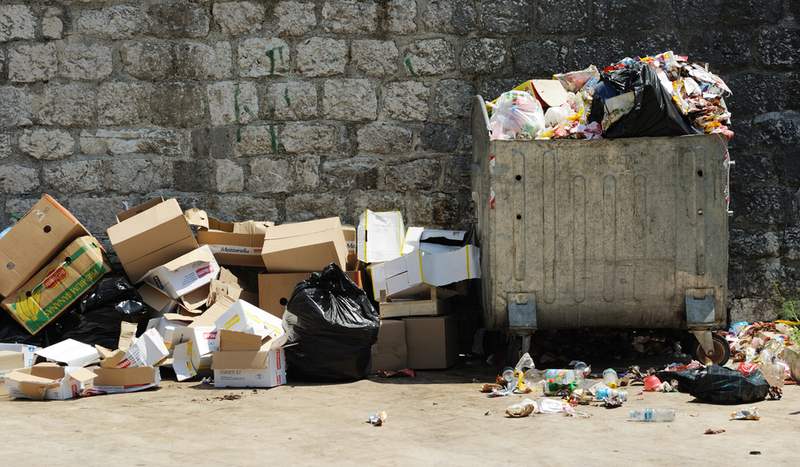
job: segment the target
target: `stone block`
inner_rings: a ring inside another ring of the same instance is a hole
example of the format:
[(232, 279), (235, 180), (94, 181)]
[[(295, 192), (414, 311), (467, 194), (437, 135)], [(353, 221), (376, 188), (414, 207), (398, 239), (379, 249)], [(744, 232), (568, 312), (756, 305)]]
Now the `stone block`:
[(377, 116), (377, 100), (374, 89), (369, 81), (365, 79), (330, 79), (324, 82), (324, 89), (323, 110), (326, 119), (349, 121), (375, 120)]
[(37, 170), (32, 168), (15, 165), (2, 165), (0, 168), (0, 192), (10, 194), (16, 194), (31, 193), (39, 187), (40, 183)]
[(397, 62), (399, 55), (398, 49), (393, 41), (363, 40), (353, 40), (351, 47), (351, 56), (354, 63), (359, 70), (366, 75), (371, 76), (377, 76), (386, 79), (388, 76), (393, 75), (397, 72)]
[[(459, 119), (468, 119), (471, 107), (472, 100), (475, 95), (475, 90), (472, 85), (464, 81), (452, 79), (443, 79), (436, 84), (434, 93), (437, 97), (435, 104), (435, 113), (439, 121), (453, 123)], [(507, 89), (515, 87), (515, 85)]]
[(427, 121), (429, 108), (427, 102), (430, 95), (430, 90), (423, 83), (415, 81), (404, 81), (406, 82), (390, 83), (384, 86), (383, 91), (383, 112), (390, 118), (402, 121)]
[(64, 9), (60, 7), (50, 7), (44, 10), (44, 14), (42, 20), (42, 34), (45, 39), (59, 39), (63, 38), (65, 30), (65, 23), (66, 13)]
[(557, 34), (576, 33), (583, 34), (588, 28), (588, 6), (586, 0), (574, 0), (567, 2), (560, 0), (540, 0), (536, 6), (536, 18), (534, 30), (542, 34)]
[(219, 193), (241, 192), (244, 188), (244, 175), (243, 168), (234, 162), (226, 159), (227, 160), (216, 160), (215, 174), (216, 188)]
[(417, 2), (414, 0), (390, 0), (387, 5), (386, 12), (387, 18), (385, 27), (387, 31), (394, 34), (405, 35), (413, 33), (417, 30), (415, 20), (417, 13)]
[(98, 125), (121, 125), (138, 124), (150, 114), (150, 89), (140, 84), (123, 82), (103, 83), (99, 88), (97, 97)]
[(484, 30), (491, 32), (505, 34), (512, 34), (527, 33), (530, 28), (530, 21), (533, 16), (534, 12), (533, 8), (529, 2), (522, 0), (491, 0), (482, 4), (482, 19)]
[(33, 124), (34, 112), (34, 96), (30, 93), (23, 89), (11, 86), (0, 86), (0, 126), (4, 127), (23, 126), (28, 126)]
[(8, 157), (11, 153), (11, 138), (9, 134), (0, 133), (0, 159)]
[(735, 299), (731, 301), (730, 316), (730, 324), (741, 322), (753, 323), (756, 322), (773, 322), (777, 317), (777, 309), (773, 304), (772, 300), (765, 298), (744, 298), (740, 299)]
[(659, 0), (642, 0), (635, 3), (624, 0), (595, 0), (594, 5), (594, 20), (595, 28), (601, 31), (651, 31), (655, 29), (663, 18), (661, 7)]
[(193, 41), (188, 41), (175, 45), (176, 61), (176, 70), (181, 77), (189, 79), (204, 80), (219, 80), (231, 77), (232, 59), (231, 43), (224, 41), (218, 42), (212, 46)]
[[(172, 190), (190, 193), (201, 191), (213, 191), (216, 164), (214, 160), (192, 160), (176, 160), (172, 162)], [(194, 201), (187, 201), (185, 205), (195, 205)], [(185, 203), (178, 196), (179, 203)]]
[(741, 153), (735, 156), (736, 166), (730, 173), (731, 185), (748, 185), (754, 182), (760, 182), (772, 180), (775, 174), (775, 170), (770, 159), (766, 155), (758, 154)]
[(285, 73), (289, 70), (290, 49), (287, 43), (281, 39), (277, 38), (256, 38), (244, 40), (239, 46), (238, 57), (238, 66), (241, 77), (260, 77), (274, 75), (281, 75)]
[(503, 40), (499, 39), (478, 38), (468, 40), (463, 46), (461, 51), (460, 58), (461, 71), (468, 74), (494, 74), (503, 67), (506, 59), (506, 52)]
[(416, 194), (433, 190), (438, 185), (442, 170), (440, 161), (436, 159), (420, 159), (412, 161), (396, 164), (389, 167), (387, 172), (386, 181), (387, 185), (398, 192), (408, 194)]
[(277, 35), (301, 36), (311, 31), (317, 24), (317, 20), (314, 10), (314, 4), (310, 2), (282, 1), (275, 6), (274, 13), (276, 20), (275, 26)]
[(35, 38), (35, 30), (37, 19), (32, 9), (26, 5), (0, 5), (0, 42), (7, 42), (13, 40), (30, 40)]
[[(58, 192), (70, 194), (78, 194), (90, 192), (98, 190), (102, 187), (103, 175), (103, 162), (99, 160), (92, 160), (88, 161), (69, 162), (43, 166), (42, 173), (44, 182)], [(103, 231), (107, 227), (114, 223), (104, 226)]]
[(320, 182), (319, 172), (320, 164), (320, 157), (313, 155), (306, 155), (304, 156), (299, 156), (295, 162), (296, 180), (296, 187), (300, 190), (307, 190), (317, 188)]
[(331, 76), (344, 73), (348, 58), (348, 49), (346, 40), (339, 40), (313, 37), (300, 42), (297, 46), (296, 62), (298, 72), (302, 75), (308, 77), (322, 77)]
[(279, 211), (276, 202), (271, 199), (256, 198), (251, 196), (235, 195), (226, 195), (224, 196), (211, 197), (207, 202), (207, 209), (210, 216), (226, 222), (239, 222), (243, 220), (271, 221), (275, 221), (279, 220)]
[(147, 11), (148, 15), (149, 33), (157, 37), (165, 39), (196, 38), (205, 37), (209, 31), (209, 19), (204, 9), (187, 4), (172, 3), (156, 4), (150, 6)]
[(97, 102), (95, 91), (76, 84), (64, 85), (52, 83), (45, 85), (44, 91), (39, 108), (39, 121), (44, 125), (55, 125), (71, 127), (81, 127), (92, 126), (94, 122)]
[(759, 33), (756, 39), (757, 54), (763, 64), (771, 69), (787, 70), (796, 69), (800, 60), (800, 29), (796, 28), (778, 28), (765, 30)]
[(230, 80), (207, 85), (207, 95), (210, 115), (212, 125), (246, 124), (257, 118), (258, 112), (258, 103), (255, 84), (249, 82), (237, 83)]
[[(78, 197), (68, 199), (65, 204), (68, 210), (96, 237), (104, 237), (107, 228), (117, 223), (116, 218), (116, 214), (123, 211), (128, 207), (132, 207), (138, 204), (138, 200), (131, 200), (130, 197), (112, 197), (101, 197), (97, 198), (93, 197), (83, 198)], [(101, 242), (104, 240), (98, 238)]]
[(778, 112), (769, 112), (759, 115), (753, 120), (754, 128), (754, 142), (773, 146), (782, 145), (786, 146), (795, 145), (797, 141), (800, 141), (800, 112), (794, 111), (782, 111)]
[(569, 53), (568, 47), (551, 40), (541, 41), (543, 42), (531, 41), (522, 41), (514, 43), (511, 49), (511, 53), (513, 58), (515, 71), (535, 77), (539, 78), (552, 77), (553, 70), (566, 70), (568, 66), (567, 58)]
[(36, 130), (24, 130), (19, 139), (19, 148), (21, 152), (30, 156), (38, 160), (58, 160), (74, 155), (75, 141), (69, 133), (61, 130), (52, 130), (38, 129)]
[(800, 228), (796, 227), (786, 227), (784, 234), (784, 255), (787, 259), (794, 260), (800, 259)]
[(321, 173), (321, 181), (324, 187), (330, 192), (351, 192), (357, 190), (376, 190), (381, 180), (380, 162), (376, 159), (364, 157), (356, 157), (358, 158), (336, 159), (329, 159), (322, 164)]
[(282, 120), (310, 120), (318, 117), (318, 100), (316, 87), (311, 83), (303, 82), (274, 83), (266, 87), (266, 105), (262, 107), (262, 116), (267, 119)]
[(458, 0), (433, 0), (428, 2), (421, 16), (423, 25), (428, 31), (436, 33), (446, 32), (452, 34), (464, 35), (474, 31), (477, 27), (477, 11), (471, 3)]
[(455, 54), (453, 46), (444, 39), (426, 39), (411, 43), (408, 47), (405, 53), (404, 63), (407, 73), (412, 76), (431, 76), (446, 73), (453, 70), (455, 66)]
[(260, 157), (250, 162), (250, 176), (247, 181), (247, 187), (249, 191), (256, 193), (289, 193), (293, 191), (295, 186), (292, 167), (286, 160), (267, 157)]
[(460, 133), (458, 129), (448, 125), (426, 123), (420, 137), (422, 150), (436, 152), (451, 153), (457, 150), (459, 141)]
[(143, 193), (148, 193), (154, 190), (170, 188), (172, 181), (172, 166), (169, 162), (143, 159), (127, 159), (104, 161), (104, 176), (103, 185), (104, 189), (120, 194)]
[(792, 217), (797, 217), (797, 204), (793, 196), (795, 191), (780, 187), (753, 187), (741, 190), (741, 196), (736, 196), (737, 202), (741, 204), (742, 215), (753, 222), (764, 224), (784, 224), (798, 221)]
[(776, 24), (782, 19), (783, 11), (781, 0), (734, 0), (730, 1), (721, 2), (721, 18), (725, 23), (739, 25), (745, 25), (751, 27), (766, 24)]
[(285, 201), (287, 222), (300, 222), (339, 216), (345, 211), (347, 204), (344, 197), (326, 193), (314, 193), (312, 194), (302, 194), (291, 196)]
[(222, 33), (228, 35), (234, 35), (251, 34), (259, 32), (262, 28), (262, 23), (265, 17), (265, 10), (263, 5), (246, 2), (228, 2), (226, 3), (215, 3), (213, 6), (213, 16), (215, 21), (220, 27)]
[(96, 10), (86, 10), (81, 13), (76, 22), (76, 29), (78, 33), (83, 35), (101, 37), (116, 40), (130, 38), (142, 31), (145, 21), (145, 16), (138, 6), (128, 5), (119, 5)]
[(149, 43), (127, 43), (120, 46), (120, 56), (124, 72), (138, 79), (155, 81), (164, 79), (171, 75), (173, 64), (169, 46), (165, 45)]
[(48, 81), (52, 79), (56, 76), (58, 69), (58, 63), (55, 43), (51, 42), (43, 44), (28, 44), (20, 43), (9, 47), (8, 52), (8, 80), (14, 82), (23, 82), (27, 83), (41, 81)]
[(322, 25), (325, 32), (341, 34), (359, 34), (372, 33), (377, 30), (378, 16), (378, 8), (376, 2), (371, 1), (353, 1), (325, 2), (322, 9)]
[(399, 126), (378, 122), (363, 125), (357, 132), (358, 148), (359, 153), (369, 153), (392, 154), (399, 155), (411, 151), (413, 138), (413, 132), (406, 128)]
[[(593, 37), (575, 40), (571, 47), (573, 50), (573, 61), (566, 69), (573, 70), (583, 69), (592, 64), (602, 63), (614, 63), (628, 55), (629, 51), (625, 41), (617, 37)], [(552, 72), (545, 76), (540, 76), (540, 78), (551, 77)]]
[(237, 141), (233, 145), (235, 155), (241, 157), (258, 156), (277, 152), (277, 141), (276, 130), (273, 125), (266, 126), (262, 125), (243, 126), (238, 133)]
[(80, 142), (81, 152), (85, 154), (101, 154), (116, 155), (139, 154), (153, 154), (162, 156), (175, 157), (184, 156), (186, 144), (181, 132), (174, 130), (165, 130), (161, 129), (153, 130), (146, 129), (112, 130), (98, 129), (93, 135), (90, 131), (83, 130), (80, 135)]
[(726, 32), (705, 32), (694, 35), (692, 39), (688, 44), (688, 53), (691, 60), (702, 63), (709, 63), (712, 72), (718, 73), (729, 71), (736, 71), (749, 64), (752, 60), (750, 45), (751, 39), (748, 34), (738, 31), (728, 31)]
[(408, 225), (419, 225), (430, 226), (433, 228), (446, 228), (456, 225), (460, 219), (459, 218), (460, 207), (456, 198), (449, 194), (441, 193), (428, 193), (418, 196), (406, 196), (405, 207), (405, 214)]
[[(673, 34), (648, 34), (647, 37), (631, 42), (631, 50), (637, 50), (640, 57), (657, 55), (669, 50), (681, 50), (685, 41), (681, 41), (681, 36)], [(691, 57), (690, 60), (694, 61)]]
[(59, 68), (60, 75), (65, 78), (72, 80), (89, 81), (101, 80), (109, 76), (113, 72), (111, 49), (104, 46), (90, 46), (83, 44), (76, 43), (67, 45), (60, 55)]
[(314, 154), (329, 153), (335, 149), (337, 141), (337, 131), (335, 127), (327, 125), (311, 125), (304, 123), (287, 123), (281, 132), (280, 140), (286, 152), (298, 154)]
[(152, 120), (154, 124), (164, 126), (189, 128), (200, 125), (205, 115), (205, 108), (203, 96), (203, 84), (188, 82), (172, 82), (155, 85), (150, 102), (150, 107), (152, 114)]
[(375, 212), (388, 211), (399, 211), (405, 213), (405, 204), (404, 197), (396, 193), (387, 193), (371, 191), (360, 193), (349, 203), (350, 207), (347, 212), (348, 222), (357, 226), (359, 217), (367, 208)]
[(737, 259), (756, 259), (770, 257), (778, 257), (779, 253), (779, 244), (778, 235), (774, 232), (768, 232), (754, 231), (739, 229), (731, 229), (729, 235), (729, 255)]
[(775, 166), (779, 181), (786, 186), (796, 186), (800, 185), (800, 148), (794, 146), (787, 149), (779, 149), (775, 151), (774, 156)]
[(230, 156), (231, 152), (231, 144), (235, 141), (238, 128), (230, 127), (204, 127), (191, 131), (192, 159), (218, 158), (225, 158)]

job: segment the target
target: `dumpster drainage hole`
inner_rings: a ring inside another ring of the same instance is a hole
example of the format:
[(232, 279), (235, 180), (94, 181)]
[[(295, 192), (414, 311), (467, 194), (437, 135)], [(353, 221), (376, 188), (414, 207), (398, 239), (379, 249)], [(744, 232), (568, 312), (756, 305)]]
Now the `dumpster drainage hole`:
[(517, 220), (521, 220), (522, 216), (519, 214), (517, 214), (516, 217)]
[(698, 170), (697, 174), (699, 177), (703, 177), (703, 172), (702, 170)]
[(522, 175), (516, 175), (515, 179), (518, 181), (520, 181), (522, 177), (520, 176)]

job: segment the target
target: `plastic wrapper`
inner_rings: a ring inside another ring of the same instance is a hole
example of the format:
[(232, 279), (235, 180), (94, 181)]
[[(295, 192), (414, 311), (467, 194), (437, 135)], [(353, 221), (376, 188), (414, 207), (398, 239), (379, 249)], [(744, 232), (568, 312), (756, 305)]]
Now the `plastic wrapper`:
[(505, 412), (509, 417), (516, 418), (524, 417), (529, 415), (533, 413), (540, 413), (539, 407), (536, 401), (529, 399), (525, 399), (521, 402), (513, 405), (507, 408)]
[(286, 352), (287, 370), (294, 379), (329, 382), (358, 380), (368, 375), (371, 365), (371, 349), (377, 338), (380, 321), (379, 315), (363, 291), (333, 262), (323, 270), (322, 274), (315, 273), (308, 279), (297, 284), (287, 304), (283, 319), (283, 326), (288, 336)]
[(526, 92), (520, 91), (508, 91), (500, 96), (492, 106), (492, 114), (490, 120), (491, 135), (490, 140), (505, 140), (532, 139), (545, 125), (544, 113), (541, 105), (537, 99)]
[(117, 348), (121, 322), (128, 322), (138, 324), (137, 336), (141, 334), (145, 329), (149, 319), (148, 308), (143, 302), (139, 293), (124, 275), (115, 274), (105, 276), (85, 293), (80, 299), (77, 307), (73, 307), (59, 318), (55, 324), (62, 329), (61, 339), (73, 339), (89, 345), (99, 344), (104, 347), (112, 349)]
[(752, 407), (745, 409), (740, 409), (730, 415), (732, 419), (741, 420), (760, 420), (760, 413), (756, 407)]
[(572, 92), (578, 92), (587, 84), (590, 86), (599, 81), (600, 77), (599, 70), (594, 65), (590, 65), (589, 67), (583, 70), (553, 75), (553, 78), (558, 79), (567, 91)]

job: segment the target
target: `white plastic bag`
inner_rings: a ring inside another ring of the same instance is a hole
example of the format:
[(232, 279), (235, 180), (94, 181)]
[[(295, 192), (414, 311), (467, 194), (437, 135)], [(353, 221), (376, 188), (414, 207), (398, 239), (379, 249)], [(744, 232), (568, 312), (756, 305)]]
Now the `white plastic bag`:
[(545, 117), (541, 105), (538, 100), (526, 92), (522, 91), (508, 91), (500, 96), (494, 104), (486, 103), (492, 107), (492, 115), (490, 119), (491, 140), (503, 140), (532, 139), (544, 126)]

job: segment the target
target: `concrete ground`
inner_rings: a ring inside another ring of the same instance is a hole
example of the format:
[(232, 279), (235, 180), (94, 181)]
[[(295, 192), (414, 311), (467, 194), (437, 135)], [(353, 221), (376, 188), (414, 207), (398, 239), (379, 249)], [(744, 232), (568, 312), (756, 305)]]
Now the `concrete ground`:
[[(292, 464), (297, 465), (599, 465), (797, 465), (800, 428), (800, 387), (787, 384), (781, 401), (766, 400), (756, 403), (762, 417), (759, 421), (731, 420), (730, 413), (746, 405), (725, 406), (696, 402), (689, 394), (636, 393), (642, 386), (629, 387), (629, 401), (617, 409), (588, 406), (580, 408), (593, 416), (587, 419), (540, 414), (514, 420), (505, 416), (505, 408), (524, 399), (519, 395), (491, 398), (479, 391), (481, 383), (493, 381), (498, 370), (478, 360), (463, 360), (456, 366), (444, 371), (419, 371), (416, 378), (370, 378), (347, 384), (294, 383), (273, 389), (249, 390), (216, 389), (196, 381), (179, 383), (165, 375), (161, 388), (137, 393), (87, 397), (64, 401), (37, 402), (0, 398), (3, 427), (0, 465), (19, 466), (60, 465), (110, 466), (191, 465), (235, 466)], [(646, 407), (674, 408), (677, 413), (675, 423), (645, 423), (628, 420), (630, 410)], [(384, 410), (388, 417), (383, 427), (365, 423), (370, 413)], [(613, 366), (621, 370), (636, 362), (618, 362)], [(708, 429), (726, 431), (715, 435), (703, 434)]]

